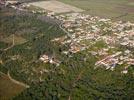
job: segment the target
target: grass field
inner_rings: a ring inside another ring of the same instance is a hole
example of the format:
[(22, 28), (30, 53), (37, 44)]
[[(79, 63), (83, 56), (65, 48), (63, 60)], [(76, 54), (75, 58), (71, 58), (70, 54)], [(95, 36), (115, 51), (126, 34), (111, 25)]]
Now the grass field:
[(0, 100), (9, 100), (10, 99), (24, 90), (25, 88), (22, 86), (12, 82), (8, 77), (7, 75), (0, 73)]
[(84, 10), (85, 10), (85, 13), (88, 14), (100, 16), (100, 17), (113, 18), (121, 20), (123, 20), (128, 21), (126, 20), (133, 21), (134, 23), (134, 1), (132, 0), (57, 0), (74, 6), (75, 6)]

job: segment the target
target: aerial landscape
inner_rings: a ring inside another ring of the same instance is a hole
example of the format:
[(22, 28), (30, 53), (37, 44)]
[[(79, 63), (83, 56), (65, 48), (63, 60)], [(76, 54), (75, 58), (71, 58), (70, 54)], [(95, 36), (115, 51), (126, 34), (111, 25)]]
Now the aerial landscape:
[(0, 0), (0, 100), (133, 100), (134, 98), (134, 0)]

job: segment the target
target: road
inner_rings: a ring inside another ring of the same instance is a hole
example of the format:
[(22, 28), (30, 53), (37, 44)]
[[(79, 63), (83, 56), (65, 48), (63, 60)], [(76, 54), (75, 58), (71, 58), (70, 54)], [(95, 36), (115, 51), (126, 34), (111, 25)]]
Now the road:
[(63, 23), (62, 22), (59, 26), (59, 28), (63, 30), (72, 41), (73, 43), (74, 41), (74, 39), (72, 37), (71, 33), (70, 33), (67, 31), (62, 27)]

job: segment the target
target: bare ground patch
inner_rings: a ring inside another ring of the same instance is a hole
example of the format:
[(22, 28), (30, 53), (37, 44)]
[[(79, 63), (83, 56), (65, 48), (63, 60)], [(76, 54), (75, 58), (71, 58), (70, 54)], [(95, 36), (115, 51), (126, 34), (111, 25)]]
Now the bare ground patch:
[(39, 7), (47, 10), (52, 11), (56, 13), (60, 13), (73, 12), (81, 12), (85, 11), (81, 9), (67, 4), (65, 4), (61, 2), (54, 0), (50, 0), (52, 1), (43, 1), (30, 3), (31, 5)]

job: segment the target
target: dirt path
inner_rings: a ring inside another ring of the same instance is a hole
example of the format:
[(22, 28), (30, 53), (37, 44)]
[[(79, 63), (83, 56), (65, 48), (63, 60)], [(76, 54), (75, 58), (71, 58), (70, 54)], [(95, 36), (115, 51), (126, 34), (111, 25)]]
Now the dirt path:
[(28, 85), (23, 83), (16, 80), (11, 77), (9, 72), (9, 70), (7, 74), (10, 80), (15, 83), (25, 87), (27, 88), (31, 87)]
[(15, 42), (14, 38), (14, 34), (13, 33), (12, 41), (12, 45), (4, 49), (3, 51), (7, 51), (7, 50), (12, 48), (13, 47), (14, 47)]
[(0, 71), (0, 75), (1, 74), (5, 76), (9, 76), (8, 77), (12, 82), (22, 86), (27, 88), (31, 87), (28, 85), (23, 83), (16, 80), (11, 77), (9, 72), (9, 70), (7, 74), (4, 73)]
[(0, 100), (10, 100), (14, 97), (18, 95), (26, 89), (24, 86), (17, 84), (10, 80), (8, 76), (6, 76), (8, 75), (1, 72), (0, 73)]

